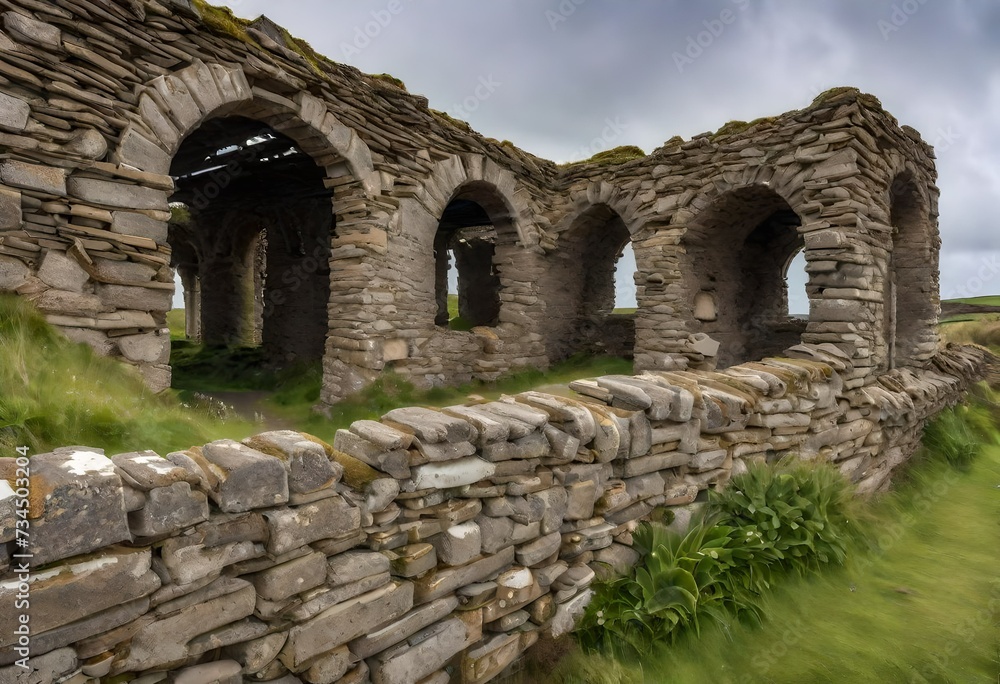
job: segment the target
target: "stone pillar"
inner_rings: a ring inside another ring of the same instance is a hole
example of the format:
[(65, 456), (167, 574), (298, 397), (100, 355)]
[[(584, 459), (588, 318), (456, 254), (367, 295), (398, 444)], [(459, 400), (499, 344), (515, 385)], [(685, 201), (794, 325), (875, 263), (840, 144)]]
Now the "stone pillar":
[(264, 288), (262, 342), (269, 355), (281, 361), (295, 360), (318, 361), (323, 356), (328, 324), (327, 308), (330, 295), (330, 236), (334, 218), (329, 204), (324, 202), (276, 211), (267, 236), (266, 273)]

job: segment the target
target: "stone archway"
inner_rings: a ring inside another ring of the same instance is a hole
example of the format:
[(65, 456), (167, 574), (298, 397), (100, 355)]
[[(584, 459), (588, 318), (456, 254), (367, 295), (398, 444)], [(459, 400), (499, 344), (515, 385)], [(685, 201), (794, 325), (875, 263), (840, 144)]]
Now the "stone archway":
[(778, 353), (799, 342), (808, 322), (788, 316), (786, 272), (789, 262), (805, 245), (800, 230), (803, 219), (780, 194), (766, 185), (756, 184), (727, 190), (709, 201), (687, 226), (683, 240), (689, 281), (687, 298), (694, 321), (694, 333), (703, 333), (719, 344), (717, 354), (711, 354), (711, 346), (705, 346), (696, 362), (724, 367)]
[[(371, 153), (355, 132), (341, 123), (320, 100), (303, 91), (288, 98), (249, 83), (241, 68), (196, 62), (174, 73), (158, 77), (141, 88), (138, 94), (138, 116), (128, 124), (110, 158), (121, 168), (131, 169), (141, 182), (146, 179), (164, 189), (173, 185), (166, 176), (171, 170), (171, 164), (187, 138), (208, 120), (237, 117), (255, 122), (292, 142), (319, 167), (323, 185), (329, 188), (326, 213), (332, 224), (347, 216), (354, 217), (366, 199), (380, 192), (380, 179), (373, 167)], [(168, 254), (165, 195), (158, 195), (148, 201), (122, 202), (124, 208), (115, 214), (118, 232), (154, 239), (159, 252)], [(226, 166), (219, 170), (230, 180), (239, 174), (239, 169)], [(155, 310), (152, 316), (162, 325), (166, 311)], [(328, 258), (320, 256), (314, 262), (319, 265)], [(328, 327), (324, 321), (322, 335), (325, 339)], [(336, 286), (330, 285), (331, 297)], [(159, 373), (169, 373), (168, 366)]]
[(896, 175), (889, 187), (888, 197), (890, 242), (884, 270), (882, 334), (885, 344), (885, 366), (889, 369), (905, 366), (919, 365), (931, 355), (938, 345), (937, 325), (939, 306), (937, 236), (926, 198), (921, 191), (913, 172), (903, 171)]
[(631, 243), (631, 233), (620, 213), (607, 204), (599, 203), (575, 212), (569, 221), (569, 227), (559, 234), (558, 248), (549, 257), (550, 264), (546, 274), (546, 340), (550, 362), (581, 352), (592, 352), (631, 357), (635, 342), (634, 315), (613, 315), (616, 297), (616, 269), (623, 252)]

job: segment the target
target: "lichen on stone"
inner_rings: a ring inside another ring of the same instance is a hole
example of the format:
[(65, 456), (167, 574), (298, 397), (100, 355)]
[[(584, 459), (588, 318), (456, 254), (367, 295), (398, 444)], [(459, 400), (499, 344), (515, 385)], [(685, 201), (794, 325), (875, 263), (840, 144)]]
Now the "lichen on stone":
[(402, 80), (387, 73), (381, 73), (379, 74), (372, 74), (371, 78), (390, 84), (403, 91), (408, 92), (405, 84)]
[(246, 29), (250, 22), (235, 15), (229, 7), (218, 7), (210, 4), (204, 0), (193, 0), (193, 4), (206, 25), (214, 31), (233, 37), (246, 43), (254, 42)]
[(597, 153), (584, 162), (588, 163), (604, 165), (617, 165), (645, 157), (646, 153), (638, 146), (630, 145), (626, 145), (617, 147)]

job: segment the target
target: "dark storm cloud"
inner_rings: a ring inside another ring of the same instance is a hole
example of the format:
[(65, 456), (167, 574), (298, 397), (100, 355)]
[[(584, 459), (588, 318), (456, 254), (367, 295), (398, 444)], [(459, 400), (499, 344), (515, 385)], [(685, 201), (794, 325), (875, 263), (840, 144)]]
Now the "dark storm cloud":
[[(637, 144), (648, 152), (676, 134), (688, 137), (735, 119), (747, 120), (803, 107), (818, 93), (833, 86), (852, 85), (876, 95), (901, 123), (913, 126), (937, 149), (941, 192), (942, 292), (960, 291), (985, 260), (1000, 254), (992, 204), (1000, 194), (1000, 19), (1000, 4), (992, 0), (938, 0), (797, 2), (793, 0), (714, 0), (707, 2), (576, 0), (511, 0), (491, 3), (465, 0), (375, 0), (368, 2), (233, 0), (227, 3), (244, 17), (266, 14), (332, 58), (374, 73), (389, 72), (405, 81), (410, 91), (428, 96), (432, 106), (464, 118), (485, 135), (510, 140), (531, 152), (560, 162), (589, 155), (605, 145)], [(475, 98), (476, 87), (485, 81), (491, 84), (486, 98)], [(1000, 291), (1000, 277), (994, 276), (986, 291)]]

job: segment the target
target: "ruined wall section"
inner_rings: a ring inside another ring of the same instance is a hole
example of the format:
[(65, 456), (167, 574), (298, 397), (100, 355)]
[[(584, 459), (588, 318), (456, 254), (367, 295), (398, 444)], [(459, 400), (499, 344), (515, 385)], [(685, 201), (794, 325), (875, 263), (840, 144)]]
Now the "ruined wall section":
[[(686, 141), (674, 139), (644, 158), (610, 168), (597, 164), (578, 164), (565, 170), (560, 196), (551, 212), (550, 248), (555, 252), (572, 240), (576, 218), (595, 205), (606, 205), (624, 218), (632, 234), (638, 269), (635, 278), (638, 303), (636, 359), (639, 368), (714, 367), (714, 330), (695, 317), (695, 298), (708, 263), (729, 246), (739, 252), (740, 221), (756, 209), (750, 201), (732, 198), (743, 192), (765, 194), (784, 201), (803, 223), (798, 229), (808, 264), (811, 315), (800, 341), (813, 345), (835, 345), (851, 362), (845, 379), (851, 387), (873, 381), (875, 371), (886, 369), (887, 325), (883, 299), (892, 243), (889, 213), (893, 184), (916, 193), (919, 222), (911, 263), (923, 261), (925, 268), (910, 277), (916, 315), (913, 351), (895, 365), (922, 365), (937, 346), (937, 265), (936, 188), (932, 151), (913, 129), (901, 128), (874, 98), (851, 89), (839, 89), (821, 96), (808, 108), (748, 124), (736, 122)], [(732, 289), (742, 286), (737, 268), (729, 267), (712, 274)], [(563, 305), (557, 290), (549, 289), (549, 317)], [(734, 302), (716, 302), (716, 307), (734, 306)]]
[(0, 504), (0, 604), (14, 606), (17, 592), (30, 594), (30, 674), (16, 667), (18, 610), (0, 612), (0, 681), (48, 684), (72, 675), (78, 684), (91, 684), (115, 675), (169, 673), (175, 682), (475, 682), (488, 682), (541, 637), (566, 634), (587, 605), (593, 580), (634, 564), (630, 533), (655, 507), (668, 506), (683, 523), (708, 489), (722, 486), (750, 462), (790, 456), (831, 462), (865, 494), (886, 488), (895, 468), (913, 452), (926, 419), (959, 397), (986, 369), (989, 353), (973, 348), (950, 348), (935, 355), (926, 368), (894, 371), (861, 389), (845, 389), (843, 363), (771, 358), (717, 372), (653, 372), (573, 382), (576, 398), (528, 392), (497, 401), (440, 409), (402, 408), (338, 432), (332, 446), (296, 432), (267, 432), (239, 443), (223, 440), (164, 456), (145, 451), (104, 457), (98, 450), (72, 446), (33, 456), (21, 471), (29, 470), (31, 577), (23, 577), (12, 558), (18, 461), (0, 458), (0, 479), (12, 484)]

